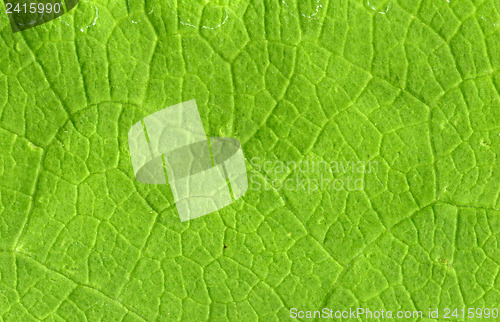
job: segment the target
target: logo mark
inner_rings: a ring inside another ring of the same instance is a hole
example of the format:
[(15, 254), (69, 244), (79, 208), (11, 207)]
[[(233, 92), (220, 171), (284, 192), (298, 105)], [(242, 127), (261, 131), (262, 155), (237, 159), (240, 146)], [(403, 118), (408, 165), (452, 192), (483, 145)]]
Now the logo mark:
[(165, 184), (169, 182), (181, 221), (193, 219), (221, 209), (239, 198), (246, 192), (248, 185), (245, 162), (240, 143), (237, 139), (216, 137), (207, 138), (201, 120), (195, 100), (190, 100), (164, 109), (149, 115), (132, 126), (128, 133), (128, 137), (131, 159), (135, 176), (138, 181), (148, 184)]
[(69, 11), (78, 4), (79, 0), (65, 0), (64, 4), (59, 0), (5, 0), (6, 12), (9, 18), (13, 33), (24, 30), (43, 24), (60, 16)]

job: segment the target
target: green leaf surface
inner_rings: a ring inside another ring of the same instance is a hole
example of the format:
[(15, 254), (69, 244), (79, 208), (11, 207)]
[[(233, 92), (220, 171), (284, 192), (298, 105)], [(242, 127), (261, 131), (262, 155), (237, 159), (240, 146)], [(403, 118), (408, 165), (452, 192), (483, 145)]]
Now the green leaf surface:
[[(0, 20), (0, 318), (4, 320), (231, 320), (236, 321), (289, 319), (291, 308), (310, 310), (365, 307), (374, 310), (427, 310), (431, 308), (500, 308), (500, 2), (496, 0), (246, 0), (238, 1), (84, 0), (72, 11), (41, 26), (13, 34), (4, 11)], [(249, 189), (241, 199), (220, 211), (181, 224), (168, 185), (146, 185), (135, 180), (128, 149), (127, 133), (131, 126), (152, 112), (195, 98), (208, 136), (231, 136), (241, 141), (250, 180), (262, 189)], [(352, 162), (375, 162), (377, 171), (350, 174), (364, 181), (364, 189), (281, 189), (270, 184), (296, 178), (310, 182), (326, 174), (329, 179), (345, 179), (346, 173), (307, 171), (291, 166), (280, 172), (265, 164), (328, 162)]]

